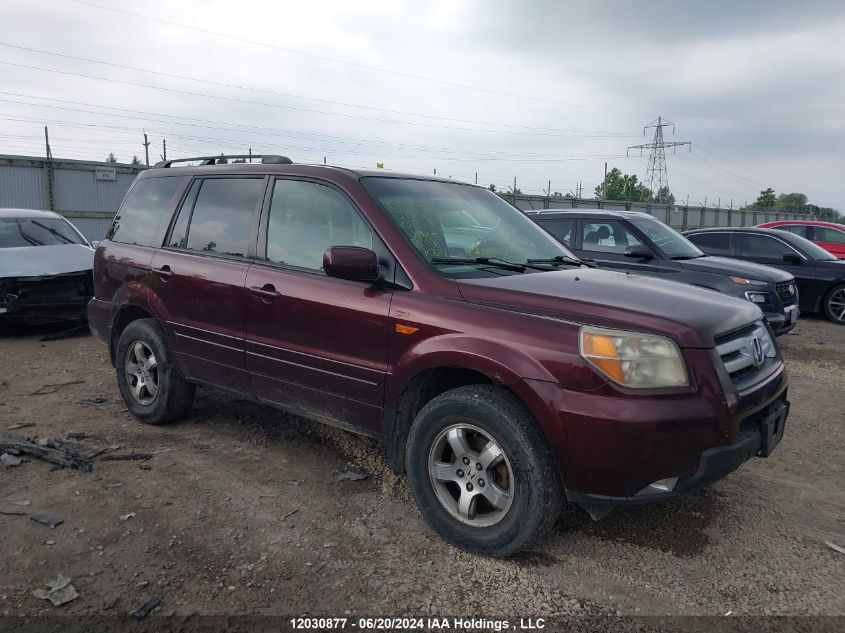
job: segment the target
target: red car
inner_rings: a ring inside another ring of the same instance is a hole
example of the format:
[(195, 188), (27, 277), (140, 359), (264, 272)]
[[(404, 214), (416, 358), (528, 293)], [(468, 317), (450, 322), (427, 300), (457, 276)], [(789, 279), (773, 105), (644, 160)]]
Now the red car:
[[(702, 288), (638, 275), (589, 267), (519, 211), (485, 188), (439, 179), (293, 163), (284, 157), (264, 156), (262, 164), (217, 164), (221, 157), (203, 159), (201, 166), (179, 167), (171, 160), (141, 173), (121, 205), (108, 236), (97, 248), (94, 269), (95, 298), (89, 304), (89, 326), (108, 346), (121, 395), (133, 415), (149, 425), (173, 421), (187, 413), (199, 383), (382, 440), (393, 471), (406, 474), (424, 518), (449, 542), (471, 551), (501, 556), (523, 549), (553, 526), (563, 498), (581, 504), (597, 519), (617, 504), (671, 499), (711, 484), (754, 456), (767, 457), (782, 438), (789, 408), (786, 373), (777, 342), (758, 305)], [(335, 478), (326, 472), (327, 495)]]
[(840, 259), (845, 259), (845, 225), (821, 221), (776, 221), (757, 225), (763, 228), (769, 228), (787, 231), (812, 241)]

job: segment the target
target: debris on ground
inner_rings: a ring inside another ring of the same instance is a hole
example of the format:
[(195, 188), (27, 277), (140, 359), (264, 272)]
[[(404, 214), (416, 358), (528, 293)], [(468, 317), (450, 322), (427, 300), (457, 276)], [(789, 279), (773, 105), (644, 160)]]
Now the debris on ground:
[(39, 513), (37, 514), (31, 514), (30, 518), (35, 521), (46, 525), (53, 529), (64, 522), (62, 518), (52, 514), (46, 513)]
[(40, 388), (30, 393), (30, 395), (45, 395), (57, 392), (64, 387), (69, 385), (80, 384), (85, 382), (81, 380), (77, 380), (75, 381), (70, 381), (62, 383), (54, 383), (42, 385)]
[(14, 504), (12, 505), (21, 506), (30, 506), (32, 502), (28, 499), (23, 499), (25, 500), (4, 500), (3, 503)]
[(11, 454), (3, 452), (0, 456), (0, 464), (3, 468), (18, 467), (21, 463), (21, 458)]
[(89, 327), (87, 323), (81, 323), (70, 328), (47, 334), (41, 337), (40, 342), (54, 341), (59, 339), (71, 337), (75, 335), (84, 333), (88, 331)]
[(295, 510), (292, 510), (283, 515), (282, 518), (283, 520), (297, 513), (298, 511), (298, 509), (293, 509)]
[(826, 541), (825, 544), (831, 549), (839, 553), (844, 554), (845, 554), (845, 548), (844, 548), (829, 541)]
[(67, 439), (80, 441), (90, 437), (90, 435), (84, 432), (71, 432), (66, 435)]
[(347, 471), (340, 473), (337, 477), (337, 481), (355, 481), (366, 480), (369, 476), (369, 475), (352, 471)]
[(119, 520), (124, 521), (126, 521), (136, 516), (136, 512), (132, 512), (119, 516)]
[(105, 398), (96, 396), (89, 398), (84, 398), (78, 401), (78, 404), (86, 405), (91, 406), (100, 406), (109, 401)]
[(61, 441), (50, 438), (33, 442), (27, 439), (14, 437), (0, 437), (0, 451), (24, 453), (64, 467), (74, 468), (83, 472), (91, 472), (93, 467), (92, 463), (70, 447), (64, 445)]
[(79, 594), (71, 583), (72, 579), (59, 574), (56, 579), (45, 584), (46, 589), (41, 588), (34, 590), (33, 595), (38, 598), (48, 600), (55, 606), (61, 606), (77, 598)]
[(153, 457), (153, 453), (127, 453), (129, 454), (111, 455), (106, 455), (101, 458), (101, 461), (129, 461), (148, 460)]
[(35, 422), (21, 422), (12, 425), (6, 428), (6, 430), (17, 430), (30, 427), (35, 426)]
[(140, 620), (144, 618), (161, 604), (160, 598), (152, 597), (128, 614)]
[(23, 509), (19, 506), (13, 505), (6, 502), (0, 502), (0, 514), (5, 515), (26, 515), (27, 511)]

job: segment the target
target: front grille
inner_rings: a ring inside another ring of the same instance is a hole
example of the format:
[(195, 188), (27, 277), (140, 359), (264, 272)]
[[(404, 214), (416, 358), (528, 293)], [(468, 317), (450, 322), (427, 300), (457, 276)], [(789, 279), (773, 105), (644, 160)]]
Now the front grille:
[(794, 281), (789, 281), (787, 282), (780, 282), (776, 284), (776, 292), (781, 301), (786, 306), (796, 304), (797, 292)]
[[(774, 358), (777, 354), (774, 343), (765, 325), (760, 321), (735, 332), (716, 338), (716, 349), (731, 379), (735, 382), (745, 379), (761, 370), (764, 366), (767, 359)], [(760, 343), (755, 343), (756, 339)]]

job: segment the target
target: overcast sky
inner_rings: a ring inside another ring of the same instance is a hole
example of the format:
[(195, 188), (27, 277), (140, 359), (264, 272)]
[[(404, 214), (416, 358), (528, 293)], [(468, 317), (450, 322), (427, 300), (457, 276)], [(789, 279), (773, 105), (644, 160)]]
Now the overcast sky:
[(53, 156), (102, 160), (112, 150), (122, 162), (143, 154), (143, 129), (152, 141), (150, 159), (157, 160), (166, 137), (169, 157), (253, 151), (288, 154), (295, 162), (322, 162), (371, 168), (381, 161), (389, 169), (442, 175), (501, 188), (516, 183), (525, 192), (575, 190), (580, 181), (588, 195), (603, 178), (604, 162), (644, 178), (648, 157), (626, 147), (651, 141), (642, 128), (660, 115), (678, 125), (665, 130), (667, 140), (692, 141), (692, 149), (667, 154), (669, 184), (679, 202), (745, 204), (766, 187), (807, 193), (811, 202), (845, 210), (845, 2), (618, 2), (362, 1), (260, 2), (147, 0), (142, 3), (69, 0), (0, 0), (0, 154), (44, 155), (43, 125), (49, 125)]

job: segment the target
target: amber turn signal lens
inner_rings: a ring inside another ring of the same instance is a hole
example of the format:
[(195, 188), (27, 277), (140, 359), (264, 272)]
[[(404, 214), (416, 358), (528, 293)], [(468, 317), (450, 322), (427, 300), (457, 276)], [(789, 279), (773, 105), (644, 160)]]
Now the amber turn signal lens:
[(619, 382), (624, 384), (625, 380), (621, 361), (615, 343), (609, 335), (586, 331), (583, 335), (582, 343), (583, 347), (582, 354), (588, 359), (598, 368), (610, 377)]
[(411, 326), (401, 324), (397, 323), (395, 326), (395, 331), (400, 334), (412, 334), (418, 331), (419, 328)]

